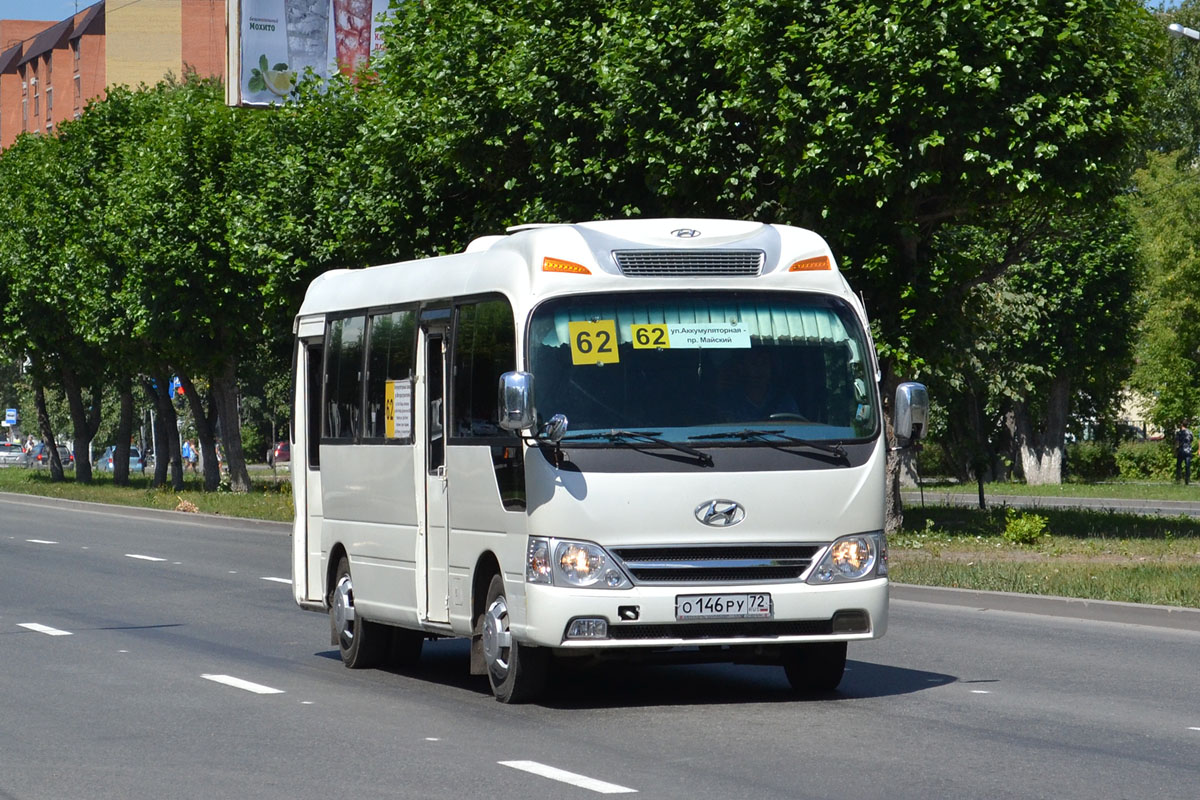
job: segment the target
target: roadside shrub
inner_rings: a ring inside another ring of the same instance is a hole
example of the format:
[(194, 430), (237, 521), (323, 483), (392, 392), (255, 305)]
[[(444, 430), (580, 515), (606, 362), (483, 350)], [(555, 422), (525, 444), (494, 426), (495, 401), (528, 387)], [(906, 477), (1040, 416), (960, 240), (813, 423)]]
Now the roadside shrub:
[(1112, 448), (1104, 443), (1093, 441), (1084, 441), (1071, 444), (1066, 449), (1066, 471), (1069, 476), (1087, 482), (1093, 482), (1111, 479), (1118, 475), (1117, 462)]
[(1014, 544), (1025, 545), (1035, 544), (1044, 537), (1049, 535), (1047, 529), (1047, 518), (1037, 514), (1019, 511), (1010, 507), (1006, 514), (1006, 525), (1003, 535), (1004, 539)]
[(1128, 480), (1172, 480), (1174, 473), (1174, 457), (1170, 441), (1163, 440), (1144, 442), (1125, 442), (1118, 447), (1114, 455), (1120, 478)]
[(267, 442), (261, 430), (257, 426), (245, 425), (241, 427), (242, 447), (246, 463), (259, 463), (264, 457), (267, 449), (272, 443)]
[(946, 477), (954, 475), (954, 471), (949, 461), (948, 455), (944, 447), (938, 442), (930, 440), (923, 441), (916, 457), (917, 465), (923, 481), (936, 477)]

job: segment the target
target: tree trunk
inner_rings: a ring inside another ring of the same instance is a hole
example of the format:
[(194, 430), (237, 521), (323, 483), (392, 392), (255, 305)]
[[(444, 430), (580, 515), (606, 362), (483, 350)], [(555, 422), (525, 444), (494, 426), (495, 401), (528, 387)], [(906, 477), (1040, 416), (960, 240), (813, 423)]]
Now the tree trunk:
[(170, 392), (169, 370), (164, 366), (160, 366), (152, 381), (146, 381), (144, 385), (147, 392), (155, 402), (157, 413), (155, 440), (156, 453), (153, 486), (157, 488), (167, 485), (168, 473), (173, 491), (181, 491), (184, 487), (183, 475), (180, 453), (177, 416)]
[(232, 490), (236, 492), (249, 492), (251, 485), (241, 441), (237, 399), (236, 358), (230, 357), (219, 374), (213, 374), (213, 384), (214, 398), (217, 404), (225, 456), (229, 471)]
[(217, 410), (213, 388), (210, 386), (209, 408), (205, 409), (204, 400), (189, 377), (181, 374), (179, 378), (194, 418), (200, 449), (200, 459), (203, 472), (203, 489), (207, 492), (214, 492), (219, 489), (220, 479), (220, 467), (216, 452), (215, 434), (214, 430), (217, 417)]
[(92, 464), (91, 443), (99, 429), (101, 413), (101, 394), (98, 386), (92, 386), (89, 399), (86, 405), (83, 399), (83, 388), (74, 370), (64, 366), (61, 371), (62, 387), (67, 399), (70, 415), (72, 420), (75, 460), (75, 478), (78, 483), (89, 484), (92, 478)]
[(39, 372), (35, 368), (34, 373), (35, 406), (37, 411), (38, 423), (44, 445), (52, 482), (61, 482), (66, 478), (59, 456), (46, 401), (43, 382)]
[(153, 380), (143, 377), (142, 384), (143, 388), (154, 407), (153, 425), (151, 433), (155, 460), (151, 483), (152, 487), (158, 488), (165, 485), (170, 462), (170, 455), (169, 444), (158, 391)]
[(119, 412), (113, 470), (114, 484), (122, 486), (129, 486), (129, 454), (133, 428), (133, 410), (134, 406), (130, 378), (123, 377), (118, 380), (119, 404)]
[(1035, 431), (1026, 404), (1019, 402), (1015, 404), (1012, 415), (1014, 440), (1017, 446), (1025, 480), (1028, 485), (1061, 484), (1066, 423), (1070, 396), (1070, 378), (1066, 375), (1057, 375), (1052, 379), (1047, 404), (1046, 422), (1040, 431)]

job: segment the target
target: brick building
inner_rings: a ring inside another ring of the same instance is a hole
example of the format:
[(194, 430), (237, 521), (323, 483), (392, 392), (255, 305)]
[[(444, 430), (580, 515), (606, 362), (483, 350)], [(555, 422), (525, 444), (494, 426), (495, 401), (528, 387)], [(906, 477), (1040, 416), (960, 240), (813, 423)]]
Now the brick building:
[(59, 22), (16, 20), (0, 20), (0, 149), (10, 146), (21, 132), (52, 132), (61, 122), (78, 117), (89, 100), (104, 97), (108, 85), (153, 85), (169, 74), (177, 76), (193, 70), (202, 75), (224, 76), (227, 33), (225, 0), (102, 0)]

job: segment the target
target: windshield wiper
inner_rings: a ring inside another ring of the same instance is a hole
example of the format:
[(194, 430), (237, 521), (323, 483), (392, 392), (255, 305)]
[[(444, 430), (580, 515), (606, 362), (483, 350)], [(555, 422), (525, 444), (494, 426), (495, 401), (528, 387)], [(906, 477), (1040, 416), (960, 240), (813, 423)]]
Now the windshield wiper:
[(763, 430), (746, 428), (741, 430), (718, 433), (690, 436), (688, 440), (713, 440), (727, 438), (739, 439), (744, 441), (752, 439), (761, 440), (771, 436), (778, 437), (791, 444), (807, 447), (836, 455), (842, 458), (846, 458), (846, 452), (841, 444), (830, 444), (808, 440), (787, 435), (781, 430)]
[(562, 442), (604, 439), (612, 443), (625, 443), (638, 442), (649, 443), (681, 452), (696, 458), (705, 466), (712, 466), (714, 462), (710, 455), (689, 446), (660, 438), (661, 431), (645, 432), (613, 429), (613, 430), (564, 436)]

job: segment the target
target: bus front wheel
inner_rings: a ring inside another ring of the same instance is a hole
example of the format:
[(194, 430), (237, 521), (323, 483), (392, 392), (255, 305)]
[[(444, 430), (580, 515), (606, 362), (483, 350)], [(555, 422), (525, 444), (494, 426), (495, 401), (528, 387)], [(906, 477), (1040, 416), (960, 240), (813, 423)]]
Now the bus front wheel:
[(355, 612), (353, 584), (348, 559), (344, 556), (339, 560), (330, 601), (330, 618), (332, 631), (343, 663), (351, 669), (369, 668), (378, 664), (390, 637), (390, 631), (385, 627), (362, 618)]
[(786, 675), (793, 689), (800, 693), (809, 694), (827, 693), (835, 690), (843, 678), (846, 662), (847, 642), (820, 642), (818, 643), (789, 645), (784, 649), (783, 664)]
[(502, 575), (493, 575), (488, 591), (482, 623), (482, 643), (490, 685), (497, 700), (503, 703), (522, 703), (533, 699), (543, 690), (549, 670), (550, 653), (546, 649), (519, 644), (511, 635), (510, 618)]

